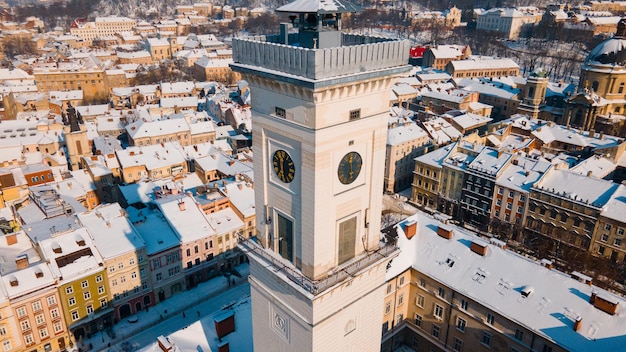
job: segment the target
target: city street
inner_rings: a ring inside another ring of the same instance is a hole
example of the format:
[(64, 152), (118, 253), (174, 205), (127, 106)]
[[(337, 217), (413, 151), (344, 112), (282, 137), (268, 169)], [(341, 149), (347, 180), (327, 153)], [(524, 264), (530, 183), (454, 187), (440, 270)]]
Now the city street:
[[(235, 268), (242, 276), (242, 278), (232, 276), (228, 279), (223, 276), (217, 277), (202, 283), (192, 289), (180, 293), (144, 311), (129, 317), (114, 326), (112, 335), (104, 331), (94, 335), (89, 339), (85, 339), (78, 345), (87, 348), (91, 345), (93, 351), (135, 351), (140, 350), (156, 342), (157, 337), (161, 335), (166, 336), (186, 327), (220, 310), (226, 306), (248, 299), (250, 290), (247, 278), (249, 272), (248, 264), (243, 264)], [(232, 279), (236, 280), (234, 286), (227, 281)]]

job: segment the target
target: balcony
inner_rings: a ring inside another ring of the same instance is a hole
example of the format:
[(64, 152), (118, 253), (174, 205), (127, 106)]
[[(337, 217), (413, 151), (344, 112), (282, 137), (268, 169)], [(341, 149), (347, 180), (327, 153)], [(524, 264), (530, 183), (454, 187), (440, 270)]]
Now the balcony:
[(311, 294), (316, 295), (341, 282), (349, 277), (353, 276), (377, 262), (385, 258), (389, 258), (396, 254), (398, 250), (395, 241), (387, 242), (381, 242), (382, 246), (378, 249), (369, 253), (363, 254), (354, 261), (345, 266), (341, 266), (326, 278), (321, 280), (313, 280), (305, 276), (298, 270), (276, 254), (264, 248), (258, 243), (254, 237), (249, 239), (239, 235), (239, 246), (244, 253), (251, 252), (265, 260), (267, 264), (273, 268), (275, 272), (280, 271), (293, 282)]

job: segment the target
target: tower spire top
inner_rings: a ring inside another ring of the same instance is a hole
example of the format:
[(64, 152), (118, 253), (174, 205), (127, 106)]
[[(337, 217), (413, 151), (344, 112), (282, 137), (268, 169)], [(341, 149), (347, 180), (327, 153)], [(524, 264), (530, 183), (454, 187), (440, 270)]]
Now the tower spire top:
[(362, 12), (363, 8), (359, 5), (354, 4), (344, 0), (296, 0), (276, 9), (276, 12), (299, 13), (333, 14), (340, 13), (347, 13)]

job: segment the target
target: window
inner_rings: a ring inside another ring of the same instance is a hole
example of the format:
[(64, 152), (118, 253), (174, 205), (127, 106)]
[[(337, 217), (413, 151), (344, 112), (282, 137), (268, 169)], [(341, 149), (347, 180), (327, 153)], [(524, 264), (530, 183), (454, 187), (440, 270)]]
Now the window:
[(437, 293), (439, 297), (444, 298), (445, 296), (445, 290), (441, 287), (438, 288), (438, 293)]
[(454, 340), (453, 351), (458, 352), (462, 351), (463, 341), (456, 337), (455, 338)]
[(403, 314), (398, 314), (396, 318), (396, 325), (400, 325), (402, 322), (403, 318)]
[(134, 265), (135, 263), (135, 259), (133, 258), (132, 257), (129, 261), (129, 265)]
[(124, 268), (124, 264), (125, 263), (121, 262), (119, 263), (118, 264), (118, 269), (123, 269)]
[(355, 120), (360, 118), (361, 116), (361, 109), (354, 109), (356, 110), (351, 110), (349, 113), (350, 120)]
[(466, 323), (467, 323), (465, 319), (459, 317), (458, 319), (457, 317), (457, 325), (456, 323), (457, 330), (462, 331), (460, 332), (465, 332)]
[(36, 312), (42, 309), (41, 304), (39, 301), (35, 301), (37, 302), (33, 302), (32, 306), (33, 310), (34, 311)]
[(389, 284), (387, 286), (387, 292), (385, 293), (390, 294), (392, 291), (392, 286), (393, 285)]
[(419, 285), (423, 288), (427, 287), (426, 286), (426, 282), (424, 278), (420, 278), (419, 283)]
[(21, 307), (17, 308), (17, 313), (18, 317), (22, 317), (26, 315), (26, 308), (24, 307)]
[(48, 335), (47, 328), (43, 327), (44, 328), (39, 329), (39, 334), (42, 339), (48, 337)]
[(515, 332), (515, 339), (520, 340), (520, 342), (523, 338), (523, 331), (522, 331), (518, 329), (516, 329)]
[(49, 306), (54, 305), (56, 304), (56, 300), (55, 296), (51, 296), (47, 297), (47, 302)]
[(45, 320), (43, 314), (40, 314), (35, 317), (36, 323), (38, 326), (44, 324), (45, 322)]
[(468, 307), (468, 301), (467, 301), (464, 299), (461, 300), (460, 308), (466, 311), (467, 311)]
[(106, 299), (101, 299), (100, 302), (100, 307), (102, 308), (106, 308), (108, 305), (108, 303)]
[(126, 281), (126, 280), (125, 276), (121, 276), (120, 278), (120, 282), (123, 283), (127, 282)]
[(22, 331), (26, 331), (30, 330), (30, 325), (29, 320), (24, 320), (20, 322), (21, 329)]
[(443, 315), (443, 307), (437, 304), (435, 306), (434, 312), (434, 316), (439, 319), (442, 319)]
[(91, 295), (89, 291), (87, 291), (83, 293), (84, 297), (84, 300), (87, 300), (91, 298)]
[(134, 279), (138, 278), (137, 277), (137, 274), (134, 270), (131, 274), (131, 278)]
[(89, 314), (93, 313), (94, 309), (93, 310), (93, 305), (90, 305), (86, 306), (87, 315), (88, 314)]
[(66, 294), (70, 294), (73, 293), (73, 288), (72, 286), (68, 286), (67, 288), (66, 286)]
[(152, 263), (153, 265), (153, 269), (157, 269), (161, 267), (160, 258), (155, 258), (157, 259), (153, 259)]
[(191, 250), (192, 249), (188, 248), (186, 250), (186, 256), (191, 256)]
[(617, 237), (614, 241), (614, 245), (617, 246), (621, 246), (622, 239), (618, 238)]
[(483, 332), (482, 338), (481, 339), (481, 343), (486, 346), (490, 346), (491, 342), (492, 335), (488, 332)]
[(543, 346), (542, 352), (552, 352), (552, 347), (548, 346), (549, 345), (544, 345), (544, 348)]
[(55, 309), (50, 310), (50, 314), (53, 320), (54, 319), (59, 318), (60, 316), (57, 308), (53, 308)]
[(403, 304), (403, 294), (401, 294), (398, 296), (397, 305), (399, 306)]
[(339, 264), (345, 263), (347, 261), (351, 259), (355, 256), (356, 232), (356, 217), (353, 217), (340, 223), (339, 227), (338, 250), (338, 260)]
[(601, 241), (603, 242), (607, 242), (609, 237), (608, 234), (603, 234), (601, 237)]
[(157, 273), (156, 276), (156, 281), (161, 281), (162, 279), (162, 273)]
[(111, 285), (113, 286), (117, 286), (118, 282), (117, 283), (117, 279), (112, 279), (111, 281)]
[(440, 333), (440, 327), (437, 325), (433, 325), (432, 327), (432, 331), (431, 333), (433, 337), (438, 338)]
[(97, 283), (102, 282), (102, 275), (98, 275), (97, 277), (96, 275), (96, 281)]
[(605, 224), (605, 230), (610, 231), (611, 229), (611, 224), (607, 224), (609, 223)]
[(624, 234), (624, 229), (622, 228), (618, 228), (617, 233), (619, 236), (623, 236)]
[(89, 281), (85, 280), (81, 282), (81, 287), (83, 288), (87, 288), (88, 286), (88, 282)]
[(275, 108), (275, 115), (278, 117), (285, 118), (286, 116), (286, 112), (284, 108), (276, 107)]
[(25, 344), (28, 345), (33, 344), (34, 342), (33, 335), (29, 333), (29, 334), (24, 335)]
[(2, 342), (4, 351), (10, 351), (12, 347), (11, 344), (10, 340), (7, 340)]
[(115, 267), (114, 266), (110, 266), (109, 268), (109, 272), (114, 272), (115, 271)]
[(59, 332), (63, 331), (63, 328), (61, 323), (59, 322), (55, 322), (54, 325), (54, 331), (55, 333), (59, 333)]
[(104, 286), (99, 286), (98, 289), (98, 294), (104, 294), (105, 290)]
[(417, 314), (415, 314), (415, 325), (419, 327), (421, 327), (423, 318), (421, 315)]
[(385, 314), (389, 314), (391, 311), (391, 302), (387, 302), (385, 308)]
[(495, 317), (495, 316), (490, 313), (488, 313), (486, 318), (486, 322), (491, 325), (494, 325)]
[(399, 281), (399, 285), (401, 286), (404, 285), (404, 281), (405, 281), (404, 277), (400, 277)]
[(424, 303), (425, 297), (421, 295), (417, 295), (416, 300), (416, 305), (423, 308), (424, 307)]
[(71, 306), (75, 305), (76, 303), (76, 301), (74, 297), (70, 297), (68, 300), (68, 304)]
[(4, 326), (0, 326), (0, 336), (6, 336), (7, 334), (7, 330), (5, 326), (3, 325)]

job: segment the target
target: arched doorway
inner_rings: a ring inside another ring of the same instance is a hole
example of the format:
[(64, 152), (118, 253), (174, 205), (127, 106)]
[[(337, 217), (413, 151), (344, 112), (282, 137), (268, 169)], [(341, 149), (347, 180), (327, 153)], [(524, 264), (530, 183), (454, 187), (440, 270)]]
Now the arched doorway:
[(144, 295), (143, 302), (144, 306), (148, 306), (152, 303), (151, 302), (150, 296), (146, 295), (145, 297)]
[(142, 307), (142, 306), (141, 302), (136, 302), (135, 305), (135, 312), (137, 312), (141, 311)]
[(121, 319), (123, 319), (131, 315), (131, 308), (130, 304), (123, 304), (119, 309), (120, 320)]
[(159, 301), (164, 301), (165, 299), (165, 295), (163, 290), (160, 290), (158, 296), (159, 294)]

